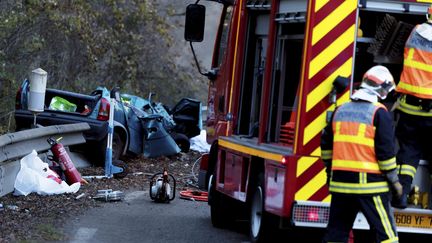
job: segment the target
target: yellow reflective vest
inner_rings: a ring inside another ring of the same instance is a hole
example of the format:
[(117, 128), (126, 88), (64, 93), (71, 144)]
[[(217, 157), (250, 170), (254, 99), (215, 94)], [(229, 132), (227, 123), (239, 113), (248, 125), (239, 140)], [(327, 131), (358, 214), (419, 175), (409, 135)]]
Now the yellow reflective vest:
[(395, 158), (385, 161), (378, 161), (375, 152), (375, 135), (374, 118), (378, 109), (382, 108), (386, 109), (385, 106), (379, 103), (361, 102), (348, 102), (341, 106), (336, 110), (332, 121), (333, 136), (333, 145), (331, 170), (332, 174), (336, 173), (355, 174), (358, 181), (335, 181), (333, 177), (330, 182), (330, 192), (357, 194), (371, 194), (387, 192), (389, 189), (388, 184), (382, 172), (384, 170), (394, 169), (396, 167)]
[(400, 80), (395, 90), (400, 93), (412, 95), (419, 98), (428, 99), (432, 99), (432, 42), (420, 35), (416, 30), (427, 28), (432, 28), (426, 23), (421, 25), (417, 25), (411, 33), (405, 45), (403, 70), (401, 74)]

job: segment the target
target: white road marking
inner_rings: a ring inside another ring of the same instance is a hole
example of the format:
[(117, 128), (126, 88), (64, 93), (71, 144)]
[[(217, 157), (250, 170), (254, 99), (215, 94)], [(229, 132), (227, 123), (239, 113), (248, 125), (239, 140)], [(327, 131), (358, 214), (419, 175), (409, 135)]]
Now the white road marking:
[(82, 227), (78, 229), (72, 241), (69, 242), (74, 243), (80, 243), (91, 242), (91, 240), (95, 234), (97, 230), (96, 228), (90, 228)]

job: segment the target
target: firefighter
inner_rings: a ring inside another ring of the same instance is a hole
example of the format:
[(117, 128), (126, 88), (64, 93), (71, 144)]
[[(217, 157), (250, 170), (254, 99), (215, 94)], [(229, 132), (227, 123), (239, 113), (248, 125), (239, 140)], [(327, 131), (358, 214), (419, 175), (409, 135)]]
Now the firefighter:
[(390, 191), (398, 195), (402, 195), (402, 187), (398, 179), (395, 151), (395, 142), (392, 118), (384, 105), (378, 102), (378, 99), (385, 99), (388, 93), (395, 88), (393, 77), (386, 67), (378, 65), (371, 68), (364, 74), (360, 87), (351, 97), (351, 101), (339, 106), (335, 111), (329, 124), (323, 131), (321, 141), (322, 158), (326, 166), (329, 188), (331, 194), (330, 215), (324, 242), (347, 242), (357, 213), (361, 211), (365, 216), (371, 228), (375, 229), (377, 242), (399, 242), (390, 202)]
[(400, 181), (403, 187), (403, 195), (400, 199), (393, 202), (393, 207), (403, 208), (407, 207), (408, 196), (411, 190), (411, 185), (417, 169), (420, 159), (425, 159), (428, 147), (431, 149), (432, 125), (432, 16), (432, 6), (427, 9), (427, 22), (419, 25), (414, 28), (405, 44), (403, 69), (401, 75), (396, 91), (399, 95), (397, 110), (398, 120), (396, 127), (396, 136), (400, 148), (397, 154), (397, 162), (399, 166), (399, 175)]

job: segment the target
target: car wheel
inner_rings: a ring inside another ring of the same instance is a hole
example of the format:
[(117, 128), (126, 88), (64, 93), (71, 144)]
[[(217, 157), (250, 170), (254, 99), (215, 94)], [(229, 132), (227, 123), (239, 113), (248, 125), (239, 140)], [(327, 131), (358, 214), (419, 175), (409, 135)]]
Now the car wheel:
[(181, 150), (182, 152), (186, 153), (190, 151), (190, 143), (189, 139), (185, 134), (179, 133), (173, 133), (172, 136), (174, 140)]
[[(125, 144), (121, 137), (118, 133), (114, 133), (113, 135), (112, 146), (112, 161), (119, 160), (122, 158), (122, 155)], [(98, 151), (97, 155), (98, 154), (102, 155), (95, 158), (96, 163), (99, 165), (104, 165), (106, 160), (107, 142), (107, 136), (105, 136), (105, 138), (95, 145)], [(94, 152), (89, 147), (89, 153), (94, 155), (95, 156)]]
[(125, 177), (126, 177), (129, 172), (128, 167), (126, 163), (120, 160), (113, 160), (112, 164), (115, 166), (119, 167), (124, 170), (123, 171), (119, 173), (115, 173), (114, 172), (113, 177), (117, 179), (121, 179)]
[(118, 133), (114, 133), (113, 135), (112, 148), (112, 157), (113, 161), (116, 160), (120, 160), (120, 159), (122, 156), (123, 151), (125, 143), (122, 139), (120, 135)]

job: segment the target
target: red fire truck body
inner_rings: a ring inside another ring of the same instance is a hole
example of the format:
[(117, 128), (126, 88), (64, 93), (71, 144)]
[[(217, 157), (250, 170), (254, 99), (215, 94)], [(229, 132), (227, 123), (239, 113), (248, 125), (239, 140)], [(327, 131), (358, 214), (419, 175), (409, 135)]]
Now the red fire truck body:
[[(335, 107), (349, 100), (350, 95), (367, 69), (378, 64), (388, 67), (398, 82), (402, 68), (404, 43), (414, 25), (424, 23), (426, 10), (432, 1), (309, 0), (219, 0), (221, 12), (221, 17), (214, 48), (211, 71), (207, 74), (210, 78), (207, 112), (207, 129), (208, 141), (212, 146), (209, 154), (203, 158), (200, 184), (209, 190), (212, 222), (216, 226), (222, 226), (236, 215), (246, 211), (250, 218), (252, 241), (259, 241), (263, 235), (270, 218), (277, 218), (279, 227), (288, 226), (325, 227), (328, 221), (330, 197), (326, 183), (326, 173), (320, 154), (320, 135)], [(412, 208), (396, 211), (395, 216), (399, 231), (432, 234), (432, 215), (429, 204), (426, 209)], [(334, 81), (342, 77), (348, 80), (348, 87), (337, 94)], [(364, 217), (360, 213), (353, 228), (365, 230), (369, 227)], [(423, 192), (430, 192), (430, 181), (415, 179)], [(416, 216), (423, 218), (422, 222), (414, 222)], [(421, 165), (418, 174), (424, 172)]]

